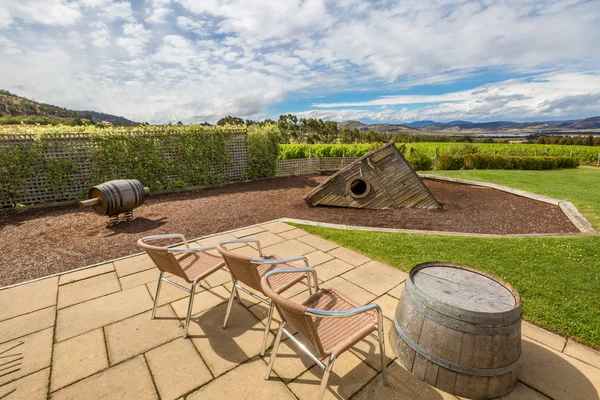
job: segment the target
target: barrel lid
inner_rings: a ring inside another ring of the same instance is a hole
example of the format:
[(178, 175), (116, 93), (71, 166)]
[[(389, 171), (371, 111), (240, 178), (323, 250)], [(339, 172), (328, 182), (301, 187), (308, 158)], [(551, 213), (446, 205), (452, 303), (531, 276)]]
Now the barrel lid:
[(466, 266), (452, 263), (433, 262), (418, 265), (411, 272), (411, 280), (415, 287), (426, 295), (438, 301), (460, 309), (484, 313), (501, 313), (513, 310), (520, 302), (520, 297), (514, 288), (507, 283), (492, 275)]

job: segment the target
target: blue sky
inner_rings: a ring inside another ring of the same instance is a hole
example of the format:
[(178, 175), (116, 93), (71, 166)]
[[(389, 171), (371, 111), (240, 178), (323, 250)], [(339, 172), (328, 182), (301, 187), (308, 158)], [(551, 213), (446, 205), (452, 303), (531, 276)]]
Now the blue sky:
[(288, 113), (340, 121), (353, 119), (369, 123), (398, 123), (429, 119), (440, 121), (541, 120), (572, 119), (600, 115), (600, 0), (405, 0), (401, 1), (323, 0), (0, 0), (0, 87), (40, 101), (76, 109), (92, 109), (152, 123), (215, 121), (228, 114), (254, 119), (277, 118), (279, 114)]

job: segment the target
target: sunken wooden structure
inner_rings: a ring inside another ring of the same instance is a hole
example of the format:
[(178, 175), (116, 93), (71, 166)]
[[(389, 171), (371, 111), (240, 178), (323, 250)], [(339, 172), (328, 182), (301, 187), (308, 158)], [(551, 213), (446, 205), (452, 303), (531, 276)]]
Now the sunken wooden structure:
[(423, 208), (441, 208), (441, 204), (437, 201), (393, 142), (391, 142), (376, 150), (368, 153), (330, 177), (309, 194), (304, 197), (305, 202), (311, 206), (321, 205), (358, 208), (377, 209), (402, 207)]
[(89, 200), (80, 201), (80, 207), (92, 207), (99, 215), (105, 215), (110, 217), (110, 226), (119, 223), (119, 214), (124, 214), (123, 220), (127, 221), (133, 219), (133, 209), (143, 204), (149, 192), (149, 188), (145, 187), (137, 180), (122, 179), (109, 181), (93, 187), (89, 190)]
[(411, 270), (397, 307), (390, 335), (391, 345), (402, 364), (420, 379), (435, 387), (458, 396), (474, 399), (488, 399), (502, 397), (514, 389), (517, 379), (517, 373), (521, 352), (521, 323), (522, 305), (520, 295), (510, 284), (488, 273), (465, 266), (451, 263), (430, 262), (417, 265)]

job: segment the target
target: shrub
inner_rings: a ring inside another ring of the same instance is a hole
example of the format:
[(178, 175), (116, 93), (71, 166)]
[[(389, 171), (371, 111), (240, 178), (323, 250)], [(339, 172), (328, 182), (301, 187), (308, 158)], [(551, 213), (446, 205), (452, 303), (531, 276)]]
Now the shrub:
[(414, 152), (407, 157), (408, 161), (411, 165), (416, 171), (422, 171), (431, 170), (433, 167), (433, 163), (432, 159), (425, 155), (419, 152)]
[(279, 137), (279, 131), (276, 124), (264, 125), (266, 126), (252, 125), (248, 128), (248, 135), (247, 139), (248, 147), (248, 166), (246, 170), (246, 176), (250, 179), (256, 179), (276, 176), (277, 162), (280, 150)]
[(542, 156), (534, 157), (510, 156), (502, 156), (487, 154), (478, 153), (474, 154), (469, 154), (464, 156), (464, 165), (465, 169), (496, 169), (519, 170), (537, 170), (563, 168), (574, 168), (579, 165), (579, 161), (573, 158), (563, 157), (546, 157)]
[(462, 155), (445, 154), (438, 157), (436, 161), (436, 170), (459, 170), (465, 167), (465, 161)]

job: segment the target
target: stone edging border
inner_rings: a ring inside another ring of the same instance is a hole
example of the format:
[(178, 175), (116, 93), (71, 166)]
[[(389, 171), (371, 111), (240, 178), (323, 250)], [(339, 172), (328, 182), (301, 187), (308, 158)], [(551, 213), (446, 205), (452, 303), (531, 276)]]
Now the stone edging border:
[[(563, 212), (576, 227), (580, 230), (580, 234), (598, 234), (591, 224), (579, 211), (571, 202), (564, 201), (516, 189), (510, 187), (492, 183), (454, 178), (447, 177), (428, 174), (419, 174), (420, 177), (432, 180), (442, 181), (469, 185), (474, 186), (491, 188), (519, 196), (559, 206)], [(502, 236), (511, 236), (509, 235), (499, 235)]]

